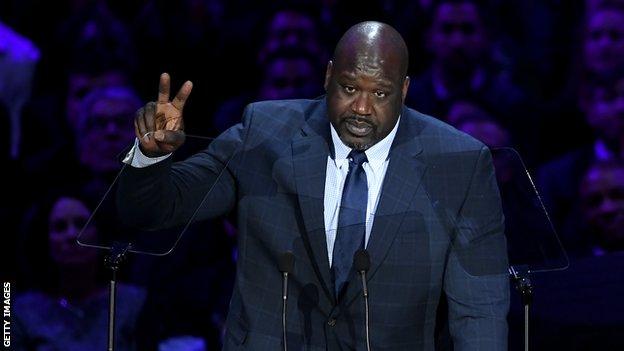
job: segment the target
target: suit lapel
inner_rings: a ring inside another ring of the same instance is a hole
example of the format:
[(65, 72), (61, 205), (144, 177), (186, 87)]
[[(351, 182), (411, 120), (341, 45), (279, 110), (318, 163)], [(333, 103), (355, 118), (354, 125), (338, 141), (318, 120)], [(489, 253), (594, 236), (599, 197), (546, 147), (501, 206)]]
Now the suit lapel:
[(308, 122), (302, 129), (302, 134), (292, 140), (292, 147), (293, 165), (298, 199), (306, 231), (303, 236), (317, 275), (326, 294), (330, 301), (334, 300), (332, 291), (327, 249), (324, 216), (324, 195), (326, 175), (327, 158), (333, 148), (328, 140), (329, 136), (329, 123), (326, 116), (324, 106), (314, 113)]
[[(404, 108), (400, 124), (389, 155), (389, 164), (385, 175), (372, 229), (367, 247), (371, 260), (371, 267), (367, 275), (368, 281), (372, 278), (384, 260), (391, 245), (397, 234), (426, 170), (426, 164), (421, 160), (422, 152), (422, 146), (418, 136), (420, 132), (417, 125), (409, 121), (409, 112)], [(361, 291), (361, 285), (358, 275), (353, 272), (344, 300), (348, 305)]]

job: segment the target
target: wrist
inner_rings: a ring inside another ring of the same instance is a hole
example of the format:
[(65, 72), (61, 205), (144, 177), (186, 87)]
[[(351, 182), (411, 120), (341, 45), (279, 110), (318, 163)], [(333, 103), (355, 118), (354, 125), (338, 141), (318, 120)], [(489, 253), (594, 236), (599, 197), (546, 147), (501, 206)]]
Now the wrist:
[(145, 149), (141, 143), (139, 143), (139, 148), (141, 153), (145, 156), (149, 158), (156, 158), (164, 156), (168, 154), (167, 152), (157, 151), (150, 151)]

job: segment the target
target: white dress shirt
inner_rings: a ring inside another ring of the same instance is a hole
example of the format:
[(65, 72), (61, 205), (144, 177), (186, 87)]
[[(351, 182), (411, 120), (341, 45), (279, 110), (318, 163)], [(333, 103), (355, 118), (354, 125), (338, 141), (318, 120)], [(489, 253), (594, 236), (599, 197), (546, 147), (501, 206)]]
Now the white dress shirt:
[[(328, 156), (327, 162), (324, 198), (324, 220), (326, 231), (326, 240), (329, 263), (331, 268), (333, 248), (337, 232), (339, 212), (343, 188), (349, 168), (348, 155), (352, 150), (342, 142), (332, 124), (330, 124), (332, 140), (335, 152), (335, 160)], [(384, 138), (365, 151), (368, 161), (363, 164), (363, 168), (366, 173), (368, 188), (367, 216), (365, 238), (365, 247), (368, 243), (383, 182), (389, 161), (389, 152), (398, 128), (400, 116), (392, 131)]]
[[(326, 231), (326, 240), (329, 264), (332, 264), (333, 248), (337, 232), (338, 219), (343, 187), (349, 168), (347, 157), (352, 149), (345, 145), (340, 139), (334, 127), (330, 124), (332, 140), (335, 152), (334, 160), (330, 154), (327, 159), (325, 188), (324, 193), (324, 220)], [(383, 182), (389, 162), (388, 156), (398, 128), (400, 116), (393, 129), (387, 136), (365, 151), (368, 161), (362, 164), (367, 177), (368, 191), (367, 214), (365, 240), (365, 247), (368, 243)], [(151, 158), (144, 155), (138, 146), (137, 138), (133, 147), (124, 159), (125, 163), (137, 168), (142, 168), (161, 161), (172, 155), (170, 154), (155, 158)]]

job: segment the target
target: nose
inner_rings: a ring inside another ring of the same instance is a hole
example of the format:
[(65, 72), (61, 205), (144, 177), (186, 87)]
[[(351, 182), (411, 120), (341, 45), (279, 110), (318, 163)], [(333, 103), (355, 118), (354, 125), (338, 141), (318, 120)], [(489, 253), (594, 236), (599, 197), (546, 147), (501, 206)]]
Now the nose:
[(608, 197), (604, 197), (598, 208), (598, 212), (600, 216), (606, 219), (610, 218), (611, 217), (617, 212), (618, 206), (617, 201)]
[(73, 242), (73, 241), (78, 235), (81, 228), (79, 228), (76, 224), (76, 223), (71, 222), (68, 226), (64, 236), (64, 240)]
[(288, 34), (285, 39), (285, 44), (288, 46), (293, 46), (299, 44), (300, 41), (297, 33), (293, 31), (293, 32), (288, 33)]
[(461, 31), (457, 30), (451, 34), (450, 38), (449, 43), (452, 48), (459, 48), (463, 46), (465, 41), (466, 36), (461, 32)]
[(105, 131), (108, 133), (114, 134), (118, 132), (119, 127), (117, 123), (114, 121), (108, 121), (108, 123), (106, 123), (106, 126)]
[(372, 107), (371, 98), (368, 93), (360, 92), (356, 97), (351, 106), (352, 111), (356, 114), (361, 115), (370, 115), (372, 112)]

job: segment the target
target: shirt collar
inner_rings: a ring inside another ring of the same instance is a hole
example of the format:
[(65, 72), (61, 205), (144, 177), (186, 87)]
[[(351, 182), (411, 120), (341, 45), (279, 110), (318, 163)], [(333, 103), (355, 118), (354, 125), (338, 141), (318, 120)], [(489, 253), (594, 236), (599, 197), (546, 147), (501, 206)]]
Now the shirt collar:
[[(394, 127), (388, 135), (365, 151), (365, 153), (369, 162), (374, 168), (376, 164), (382, 164), (388, 157), (390, 149), (396, 135), (401, 116), (400, 115)], [(330, 122), (331, 135), (335, 153), (334, 160), (337, 162), (341, 160), (345, 160), (352, 149), (343, 143), (332, 124)]]

